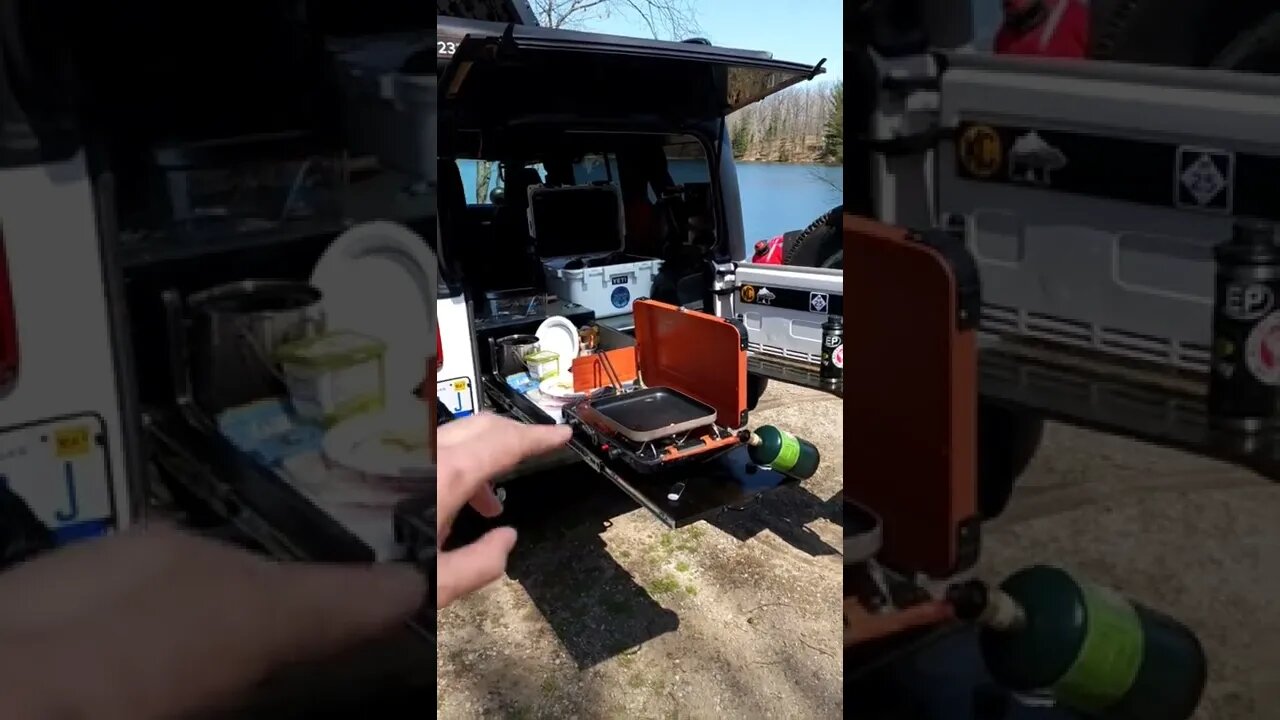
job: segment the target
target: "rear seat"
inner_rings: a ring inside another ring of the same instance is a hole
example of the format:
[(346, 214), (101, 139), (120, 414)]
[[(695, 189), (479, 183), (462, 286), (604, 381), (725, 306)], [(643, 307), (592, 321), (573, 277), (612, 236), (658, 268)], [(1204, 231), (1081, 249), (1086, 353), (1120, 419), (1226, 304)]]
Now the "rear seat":
[[(447, 263), (455, 265), (463, 258), (467, 248), (465, 239), (470, 237), (472, 229), (467, 227), (467, 206), (465, 189), (460, 170), (454, 160), (441, 158), (438, 162), (438, 181), (437, 210), (442, 236), (441, 246), (448, 249), (443, 254)], [(449, 244), (445, 247), (443, 239), (447, 239)]]
[(529, 233), (527, 214), (529, 187), (541, 184), (542, 180), (537, 171), (531, 168), (513, 166), (508, 168), (504, 174), (504, 199), (495, 216), (494, 227), (494, 243), (486, 250), (495, 285), (490, 285), (491, 289), (525, 287), (542, 288), (545, 284), (540, 263), (534, 255), (533, 240)]

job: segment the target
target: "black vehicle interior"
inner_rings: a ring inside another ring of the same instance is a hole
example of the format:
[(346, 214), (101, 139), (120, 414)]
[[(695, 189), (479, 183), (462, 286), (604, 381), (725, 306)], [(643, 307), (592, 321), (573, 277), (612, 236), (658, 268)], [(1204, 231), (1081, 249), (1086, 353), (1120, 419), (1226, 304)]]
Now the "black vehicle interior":
[[(384, 33), (419, 33), (424, 45), (434, 37), (435, 12), (424, 4), (380, 0), (358, 3), (335, 0), (226, 0), (188, 3), (130, 0), (102, 4), (81, 0), (0, 0), (0, 103), (6, 129), (0, 142), (0, 160), (8, 166), (68, 160), (83, 147), (99, 207), (101, 240), (123, 296), (139, 410), (167, 418), (176, 402), (168, 348), (172, 341), (161, 294), (169, 288), (183, 295), (246, 278), (305, 280), (329, 243), (355, 221), (390, 218), (411, 227), (430, 244), (435, 244), (434, 198), (422, 191), (418, 179), (386, 171), (374, 160), (348, 154), (342, 120), (344, 107), (327, 44), (334, 39)], [(273, 484), (246, 482), (241, 490), (266, 493), (253, 502), (286, 511), (272, 520), (278, 531), (315, 542), (303, 552), (318, 557), (358, 559), (366, 554), (326, 516), (272, 490)], [(224, 483), (256, 478), (242, 463), (214, 461), (197, 452), (190, 456), (211, 466)], [(171, 429), (155, 422), (149, 426), (152, 450), (161, 445), (157, 433)], [(209, 198), (215, 209), (182, 206), (193, 197)], [(191, 497), (178, 482), (166, 484), (180, 502)], [(200, 525), (196, 501), (188, 521)], [(184, 435), (194, 449), (201, 438)]]
[[(548, 129), (495, 138), (474, 133), (442, 134), (439, 205), (443, 256), (476, 294), (520, 288), (545, 289), (541, 258), (569, 257), (566, 269), (621, 263), (644, 257), (664, 259), (664, 270), (653, 292), (655, 298), (683, 304), (702, 299), (701, 283), (681, 280), (701, 272), (701, 264), (714, 255), (728, 253), (723, 233), (717, 232), (708, 152), (694, 137), (677, 135), (569, 132)], [(561, 200), (534, 213), (542, 230), (536, 239), (529, 232), (529, 189), (570, 188), (612, 188), (616, 201), (598, 192), (560, 194)], [(497, 166), (486, 193), (473, 176), (464, 181), (464, 166), (471, 177), (484, 162)], [(617, 247), (617, 211), (609, 206), (621, 202), (623, 243)]]
[[(411, 179), (382, 170), (373, 163), (345, 156), (341, 104), (325, 42), (332, 38), (388, 32), (434, 34), (434, 15), (424, 6), (384, 1), (356, 4), (334, 0), (308, 0), (299, 3), (251, 0), (178, 4), (139, 0), (105, 3), (4, 1), (27, 25), (26, 38), (44, 38), (42, 31), (63, 33), (60, 39), (26, 44), (70, 50), (62, 64), (49, 60), (45, 73), (66, 75), (75, 86), (77, 130), (90, 150), (91, 173), (111, 179), (111, 201), (119, 236), (113, 239), (124, 276), (142, 401), (149, 405), (172, 400), (170, 372), (155, 344), (164, 336), (159, 291), (168, 287), (187, 293), (249, 276), (304, 280), (328, 243), (352, 221), (391, 216), (434, 243), (433, 207), (406, 191)], [(212, 197), (234, 196), (249, 216), (242, 223), (202, 217), (197, 233), (178, 221), (170, 178), (192, 170), (209, 174)], [(270, 217), (290, 179), (305, 180), (306, 166), (317, 167), (337, 166), (333, 200), (311, 212)], [(77, 22), (53, 22), (58, 8)]]

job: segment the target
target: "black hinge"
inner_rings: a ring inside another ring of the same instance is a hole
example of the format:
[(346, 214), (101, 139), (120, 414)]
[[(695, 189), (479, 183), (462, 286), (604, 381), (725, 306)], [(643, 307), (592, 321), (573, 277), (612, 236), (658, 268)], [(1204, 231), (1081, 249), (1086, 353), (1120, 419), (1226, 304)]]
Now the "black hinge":
[(981, 523), (976, 517), (964, 520), (957, 528), (957, 542), (956, 573), (962, 572), (975, 566), (980, 556), (981, 544)]
[(980, 320), (982, 299), (980, 274), (976, 261), (967, 248), (962, 232), (958, 233), (953, 229), (932, 229), (918, 234), (919, 241), (941, 254), (950, 267), (955, 278), (957, 294), (957, 327), (961, 330), (972, 330), (977, 328)]

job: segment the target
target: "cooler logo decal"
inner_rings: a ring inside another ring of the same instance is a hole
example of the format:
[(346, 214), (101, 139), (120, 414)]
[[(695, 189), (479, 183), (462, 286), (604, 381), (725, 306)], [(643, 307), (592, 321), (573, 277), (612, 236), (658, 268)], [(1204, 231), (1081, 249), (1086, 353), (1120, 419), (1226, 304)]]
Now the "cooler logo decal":
[(833, 307), (838, 308), (843, 305), (843, 295), (789, 288), (770, 288), (761, 286), (744, 285), (738, 289), (738, 296), (742, 303), (807, 313), (828, 314)]
[(809, 306), (810, 312), (819, 313), (825, 313), (829, 307), (829, 297), (828, 293), (810, 292)]
[(1226, 147), (1201, 146), (1131, 137), (1037, 127), (963, 121), (957, 125), (952, 150), (955, 177), (966, 181), (1007, 185), (1200, 213), (1280, 220), (1280, 204), (1275, 202), (1275, 178), (1280, 176), (1280, 156), (1235, 151)]
[(978, 178), (990, 178), (1001, 169), (1003, 160), (1003, 142), (998, 132), (987, 125), (970, 125), (961, 135), (957, 148), (959, 162), (968, 173)]
[(1177, 171), (1174, 190), (1176, 207), (1224, 213), (1230, 213), (1233, 205), (1233, 186), (1235, 167), (1235, 154), (1226, 151), (1183, 146), (1178, 148), (1176, 165)]
[(1009, 153), (1009, 176), (1012, 181), (1022, 183), (1047, 187), (1051, 186), (1053, 173), (1064, 169), (1068, 163), (1066, 155), (1058, 148), (1049, 143), (1037, 131), (1031, 131), (1017, 138), (1013, 143)]
[(613, 306), (620, 309), (627, 306), (631, 298), (629, 290), (626, 286), (618, 286), (612, 291), (610, 299)]

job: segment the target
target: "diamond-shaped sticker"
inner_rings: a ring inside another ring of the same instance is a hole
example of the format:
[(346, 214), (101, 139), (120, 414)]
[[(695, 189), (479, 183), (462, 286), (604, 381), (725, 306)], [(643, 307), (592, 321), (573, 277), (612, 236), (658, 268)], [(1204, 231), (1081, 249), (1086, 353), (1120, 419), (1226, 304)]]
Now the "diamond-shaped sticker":
[(1234, 173), (1234, 154), (1223, 151), (1186, 147), (1178, 148), (1177, 161), (1177, 177), (1175, 181), (1175, 207), (1230, 212), (1232, 204), (1232, 181)]
[(811, 292), (809, 304), (812, 312), (819, 313), (827, 311), (829, 303), (829, 296), (825, 293)]

